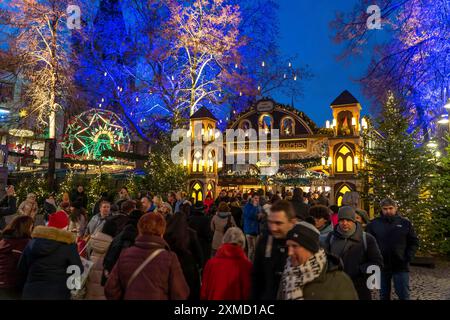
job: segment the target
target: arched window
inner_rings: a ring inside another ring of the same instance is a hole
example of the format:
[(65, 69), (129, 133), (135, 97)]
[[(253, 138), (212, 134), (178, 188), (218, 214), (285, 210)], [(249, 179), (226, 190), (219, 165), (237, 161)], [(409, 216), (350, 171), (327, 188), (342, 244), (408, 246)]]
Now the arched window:
[(338, 191), (336, 194), (336, 201), (338, 206), (340, 207), (342, 204), (343, 197), (345, 193), (350, 192), (353, 190), (347, 185), (345, 183)]
[(354, 133), (354, 129), (352, 125), (352, 118), (353, 116), (352, 112), (348, 111), (340, 111), (337, 117), (338, 124), (337, 129), (338, 135), (353, 135)]
[(259, 121), (259, 128), (266, 132), (266, 133), (270, 133), (272, 131), (273, 127), (273, 119), (271, 115), (267, 114), (264, 114), (260, 116)]
[(239, 124), (239, 129), (241, 129), (245, 131), (251, 129), (252, 127), (251, 122), (248, 120), (242, 120)]
[(342, 145), (336, 154), (336, 172), (339, 173), (346, 173), (353, 172), (353, 154), (349, 147), (345, 145)]
[(199, 171), (199, 172), (203, 171), (202, 165), (202, 161), (201, 156), (202, 155), (200, 151), (196, 151), (193, 158), (192, 165), (192, 172), (196, 172)]
[(202, 186), (200, 182), (195, 182), (195, 183), (192, 188), (191, 197), (194, 198), (194, 202), (196, 203), (198, 201), (203, 201), (203, 197)]
[(287, 116), (281, 120), (281, 126), (280, 124), (281, 131), (281, 135), (287, 136), (291, 136), (295, 134), (295, 122), (291, 117)]
[(215, 153), (214, 151), (210, 151), (208, 154), (207, 165), (207, 172), (211, 172), (210, 173), (214, 172)]

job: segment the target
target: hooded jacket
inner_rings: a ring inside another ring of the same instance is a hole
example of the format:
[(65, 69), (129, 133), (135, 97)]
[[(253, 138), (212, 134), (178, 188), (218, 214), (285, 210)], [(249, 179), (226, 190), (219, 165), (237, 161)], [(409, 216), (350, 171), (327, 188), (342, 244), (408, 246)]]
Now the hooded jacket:
[(212, 218), (211, 223), (211, 229), (214, 233), (212, 243), (212, 250), (216, 250), (221, 246), (224, 233), (224, 229), (228, 222), (228, 219), (230, 219), (232, 224), (236, 227), (236, 223), (230, 212), (219, 212)]
[(103, 272), (103, 258), (107, 251), (110, 244), (112, 240), (112, 237), (108, 235), (101, 232), (97, 232), (89, 241), (88, 246), (91, 252), (90, 255), (90, 259), (94, 264), (90, 270), (86, 285), (86, 300), (106, 300), (104, 293), (104, 289), (101, 283), (102, 276)]
[(366, 226), (366, 231), (374, 236), (377, 242), (384, 260), (384, 266), (383, 271), (392, 272), (409, 272), (409, 264), (413, 258), (419, 245), (419, 240), (411, 223), (408, 219), (404, 218), (397, 214), (391, 218), (383, 215), (372, 220), (373, 221)]
[(238, 245), (226, 243), (221, 245), (214, 257), (208, 261), (203, 272), (201, 292), (201, 300), (248, 300), (250, 297), (252, 264), (245, 254), (242, 248)]
[(70, 299), (70, 292), (67, 286), (68, 277), (72, 275), (66, 272), (69, 266), (79, 266), (80, 276), (83, 271), (83, 266), (77, 251), (77, 247), (75, 241), (75, 236), (70, 232), (52, 227), (38, 226), (33, 230), (32, 239), (27, 245), (19, 262), (19, 269), (26, 277), (22, 298), (35, 300), (46, 299), (57, 300)]
[[(175, 253), (170, 251), (166, 242), (160, 237), (152, 235), (142, 235), (137, 237), (134, 246), (124, 250), (112, 271), (105, 286), (105, 294), (108, 300), (117, 300), (121, 299), (130, 300), (185, 300), (189, 295), (189, 288), (186, 282), (179, 262)], [(145, 266), (128, 288), (128, 282), (134, 272), (156, 249), (165, 249), (149, 263)]]

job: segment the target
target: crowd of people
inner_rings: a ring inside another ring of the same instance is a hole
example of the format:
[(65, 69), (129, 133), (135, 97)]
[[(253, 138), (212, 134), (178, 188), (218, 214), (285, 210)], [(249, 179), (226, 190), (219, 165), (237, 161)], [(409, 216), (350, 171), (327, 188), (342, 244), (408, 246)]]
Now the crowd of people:
[[(385, 198), (379, 205), (381, 209), (380, 215), (370, 221), (366, 212), (356, 207), (354, 203), (343, 203), (341, 207), (331, 204), (325, 193), (304, 193), (300, 187), (285, 193), (265, 193), (261, 190), (252, 190), (246, 193), (222, 190), (215, 200), (209, 193), (204, 201), (195, 201), (182, 191), (157, 196), (145, 190), (133, 197), (124, 186), (116, 195), (102, 193), (91, 212), (87, 213), (88, 201), (83, 186), (79, 186), (70, 194), (64, 194), (58, 203), (54, 194), (50, 194), (42, 205), (37, 204), (36, 195), (30, 194), (18, 207), (14, 187), (9, 185), (0, 206), (0, 299), (68, 299), (109, 300), (132, 299), (183, 300), (300, 300), (304, 299), (327, 300), (370, 300), (373, 294), (366, 282), (374, 265), (379, 268), (381, 285), (380, 299), (391, 300), (391, 282), (399, 299), (409, 300), (409, 265), (418, 247), (418, 239), (409, 220), (401, 216), (396, 201)], [(85, 276), (81, 288), (69, 288), (70, 268), (78, 268)]]

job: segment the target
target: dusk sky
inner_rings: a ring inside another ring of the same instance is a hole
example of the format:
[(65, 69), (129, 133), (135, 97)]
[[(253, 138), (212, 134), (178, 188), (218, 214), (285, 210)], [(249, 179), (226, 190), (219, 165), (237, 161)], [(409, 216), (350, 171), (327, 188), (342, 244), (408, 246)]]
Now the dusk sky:
[[(288, 56), (298, 55), (298, 63), (309, 65), (314, 77), (305, 83), (304, 97), (294, 99), (295, 107), (305, 112), (318, 126), (324, 126), (326, 120), (331, 118), (330, 103), (345, 89), (349, 90), (360, 102), (363, 108), (363, 113), (367, 113), (369, 108), (368, 99), (364, 97), (359, 84), (354, 81), (364, 74), (370, 61), (372, 51), (368, 48), (362, 58), (353, 60), (349, 63), (345, 63), (336, 59), (343, 46), (335, 44), (332, 39), (332, 32), (328, 24), (334, 19), (336, 11), (350, 12), (357, 0), (334, 1), (330, 0), (304, 0), (300, 1), (288, 0), (278, 0), (280, 17), (280, 35), (279, 44), (283, 53)], [(373, 41), (380, 41), (384, 35), (383, 31), (373, 30), (374, 34)], [(291, 104), (291, 97), (274, 96), (280, 103)]]

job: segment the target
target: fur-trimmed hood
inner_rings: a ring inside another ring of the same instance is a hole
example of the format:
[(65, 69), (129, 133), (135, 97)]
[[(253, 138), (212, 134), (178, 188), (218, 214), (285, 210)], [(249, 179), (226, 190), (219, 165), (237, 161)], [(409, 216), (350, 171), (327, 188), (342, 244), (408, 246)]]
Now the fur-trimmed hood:
[(33, 239), (38, 239), (36, 238), (42, 239), (51, 240), (64, 243), (67, 244), (72, 244), (76, 242), (76, 235), (68, 231), (60, 229), (53, 227), (42, 226), (38, 226), (36, 227), (35, 227), (31, 235)]

